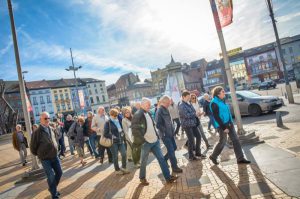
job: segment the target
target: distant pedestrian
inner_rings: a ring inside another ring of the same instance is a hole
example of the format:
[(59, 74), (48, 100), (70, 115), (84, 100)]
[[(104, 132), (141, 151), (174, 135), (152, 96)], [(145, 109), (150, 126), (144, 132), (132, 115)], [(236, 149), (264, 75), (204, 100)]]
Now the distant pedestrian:
[(135, 145), (141, 147), (141, 164), (139, 177), (142, 185), (150, 185), (146, 178), (146, 169), (149, 153), (152, 152), (158, 161), (164, 177), (166, 179), (167, 183), (171, 183), (175, 181), (177, 177), (171, 175), (166, 162), (162, 153), (160, 146), (159, 137), (156, 130), (154, 123), (149, 112), (151, 105), (151, 101), (147, 98), (143, 98), (141, 104), (141, 109), (134, 114), (132, 121), (132, 125), (133, 141)]
[(53, 129), (49, 127), (50, 119), (49, 113), (44, 112), (40, 114), (40, 125), (37, 130), (33, 133), (30, 145), (30, 149), (33, 155), (38, 156), (39, 160), (40, 159), (45, 172), (46, 173), (49, 190), (53, 199), (59, 198), (60, 194), (57, 190), (57, 187), (60, 181), (62, 175), (62, 171), (60, 161), (57, 155), (57, 145), (54, 134)]
[(59, 158), (64, 157), (65, 157), (65, 152), (66, 150), (64, 138), (64, 134), (63, 123), (62, 124), (59, 118), (55, 119), (53, 119), (53, 123), (54, 121), (56, 125), (57, 139), (59, 154)]
[(239, 140), (235, 130), (232, 117), (229, 106), (225, 103), (225, 91), (222, 86), (218, 86), (213, 89), (213, 98), (210, 104), (210, 108), (213, 114), (215, 127), (218, 128), (219, 137), (219, 141), (217, 145), (215, 147), (213, 152), (210, 156), (209, 158), (211, 159), (214, 164), (219, 164), (217, 160), (218, 157), (222, 151), (226, 143), (227, 139), (227, 134), (228, 134), (233, 144), (235, 154), (237, 161), (238, 164), (247, 164), (251, 163), (251, 162), (245, 159), (244, 156)]
[(171, 103), (169, 107), (168, 108), (169, 111), (172, 119), (173, 123), (176, 123), (175, 135), (179, 135), (179, 130), (181, 125), (180, 122), (179, 115), (178, 106), (171, 98)]
[(205, 100), (203, 106), (203, 110), (205, 114), (203, 114), (209, 118), (208, 126), (208, 130), (210, 133), (211, 129), (211, 126), (215, 127), (214, 126), (214, 122), (213, 115), (210, 109), (210, 100), (211, 102), (209, 94), (205, 93), (203, 96)]
[(68, 137), (69, 148), (70, 150), (71, 155), (74, 155), (74, 148), (73, 144), (74, 146), (73, 140), (71, 140), (69, 135), (66, 133), (68, 133), (69, 129), (73, 123), (74, 121), (72, 115), (68, 114), (66, 118), (66, 121), (64, 123), (64, 128), (63, 126), (65, 134), (67, 134)]
[[(123, 174), (128, 174), (129, 172), (126, 168), (126, 164), (127, 160), (125, 148), (124, 139), (124, 133), (120, 123), (117, 117), (119, 113), (117, 109), (111, 109), (109, 113), (110, 115), (110, 120), (105, 123), (104, 130), (104, 137), (112, 139), (113, 143), (113, 144), (110, 148), (112, 154), (114, 165), (115, 170), (118, 174), (125, 175)], [(120, 151), (122, 163), (122, 168), (119, 167), (118, 159), (118, 155)]]
[(205, 143), (205, 144), (207, 148), (207, 149), (211, 149), (212, 147), (212, 145), (210, 145), (203, 129), (203, 127), (201, 123), (201, 116), (205, 114), (203, 111), (202, 113), (198, 102), (197, 97), (195, 94), (191, 94), (191, 101), (190, 101), (195, 110), (198, 117), (198, 119), (199, 123), (197, 127), (201, 135), (201, 137)]
[(100, 106), (97, 111), (97, 114), (93, 117), (92, 124), (92, 129), (96, 132), (97, 136), (98, 147), (98, 151), (100, 159), (100, 163), (103, 164), (104, 159), (104, 155), (105, 151), (106, 150), (108, 157), (109, 164), (110, 163), (112, 163), (112, 157), (111, 150), (107, 147), (102, 146), (100, 143), (101, 136), (103, 136), (104, 132), (104, 127), (105, 123), (109, 120), (109, 118), (106, 114), (105, 109), (103, 106)]
[[(189, 159), (190, 161), (197, 160), (199, 159), (195, 156), (197, 156), (201, 158), (206, 158), (205, 154), (201, 154), (201, 147), (200, 149), (201, 141), (201, 135), (199, 131), (198, 126), (200, 123), (199, 118), (198, 120), (199, 113), (196, 113), (196, 111), (192, 105), (190, 103), (191, 96), (189, 92), (185, 90), (182, 94), (182, 101), (179, 106), (179, 113), (182, 126), (182, 127), (186, 133), (188, 138), (188, 147)], [(194, 155), (194, 148), (196, 153)], [(196, 146), (195, 143), (195, 137), (196, 139)]]
[(93, 150), (90, 153), (94, 154), (95, 158), (99, 158), (99, 154), (97, 150), (96, 151), (96, 146), (98, 146), (97, 135), (95, 131), (92, 128), (93, 112), (89, 111), (87, 114), (87, 118), (85, 120), (84, 127), (85, 135), (88, 136), (90, 147)]
[(70, 137), (73, 141), (74, 145), (75, 145), (78, 156), (79, 156), (81, 165), (83, 166), (88, 162), (84, 161), (84, 149), (83, 151), (84, 145), (84, 122), (85, 124), (84, 118), (80, 116), (79, 118), (78, 116), (78, 121), (73, 123), (71, 127), (70, 128), (68, 133)]
[(132, 108), (132, 115), (133, 115), (140, 109), (141, 105), (141, 103), (139, 102), (135, 102), (133, 107)]
[(23, 166), (25, 166), (27, 162), (26, 160), (27, 156), (27, 151), (28, 145), (27, 140), (22, 130), (22, 126), (19, 124), (17, 125), (16, 126), (15, 131), (13, 133), (12, 137), (12, 141), (14, 149), (18, 151), (19, 152), (20, 160)]
[(156, 126), (159, 132), (159, 134), (165, 146), (166, 146), (167, 152), (164, 158), (166, 162), (170, 160), (173, 173), (182, 173), (182, 169), (178, 167), (177, 160), (175, 153), (177, 146), (175, 140), (175, 132), (172, 120), (170, 113), (168, 109), (171, 103), (171, 99), (169, 96), (165, 95), (160, 99), (160, 106), (157, 111), (156, 116)]

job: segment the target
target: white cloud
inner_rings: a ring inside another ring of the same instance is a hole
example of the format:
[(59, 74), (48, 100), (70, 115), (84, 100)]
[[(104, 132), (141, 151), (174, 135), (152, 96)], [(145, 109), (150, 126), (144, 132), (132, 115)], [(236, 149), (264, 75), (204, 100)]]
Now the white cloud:
[(289, 21), (295, 18), (300, 16), (300, 12), (296, 12), (298, 13), (291, 13), (287, 15), (281, 16), (276, 18), (278, 22), (282, 22), (281, 23)]

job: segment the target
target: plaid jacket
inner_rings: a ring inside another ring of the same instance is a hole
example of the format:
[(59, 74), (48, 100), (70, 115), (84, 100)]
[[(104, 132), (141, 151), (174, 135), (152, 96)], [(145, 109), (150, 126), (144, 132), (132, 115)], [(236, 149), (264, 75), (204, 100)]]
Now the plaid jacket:
[(187, 128), (194, 127), (197, 125), (196, 117), (196, 112), (193, 106), (190, 104), (186, 102), (182, 101), (179, 106), (179, 113), (181, 124), (183, 129)]

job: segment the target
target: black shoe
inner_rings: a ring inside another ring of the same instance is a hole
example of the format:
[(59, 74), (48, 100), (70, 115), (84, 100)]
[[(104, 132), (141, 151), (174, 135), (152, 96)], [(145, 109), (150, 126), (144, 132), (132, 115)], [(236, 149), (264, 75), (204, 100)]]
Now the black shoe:
[(178, 176), (171, 176), (171, 178), (165, 181), (168, 183), (172, 183), (175, 182), (178, 178)]
[(22, 165), (22, 166), (26, 166), (26, 165), (25, 161)]
[(209, 144), (205, 147), (207, 147), (207, 149), (212, 149), (213, 147), (214, 146)]
[(140, 184), (146, 186), (150, 185), (149, 184), (149, 182), (145, 179), (140, 179)]
[(194, 156), (194, 157), (189, 158), (190, 161), (196, 161), (200, 159), (198, 158)]
[(216, 160), (218, 159), (216, 159), (211, 156), (209, 156), (209, 159), (216, 165), (217, 165), (220, 163)]
[(239, 164), (250, 164), (252, 162), (246, 159), (243, 159), (236, 162)]
[(60, 192), (57, 191), (56, 194), (56, 196), (60, 196), (61, 195)]
[(202, 154), (196, 154), (197, 157), (204, 159), (206, 159), (206, 155)]
[(100, 163), (103, 164), (104, 159), (102, 158), (100, 158)]
[(184, 171), (180, 168), (178, 167), (174, 169), (171, 170), (175, 173), (182, 173)]

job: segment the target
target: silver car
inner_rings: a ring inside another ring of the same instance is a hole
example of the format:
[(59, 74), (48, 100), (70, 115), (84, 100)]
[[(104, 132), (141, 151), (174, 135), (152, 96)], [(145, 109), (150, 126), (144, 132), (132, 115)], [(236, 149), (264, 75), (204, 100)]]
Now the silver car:
[[(260, 113), (266, 112), (270, 112), (275, 110), (283, 106), (284, 105), (283, 100), (277, 97), (273, 96), (262, 96), (253, 92), (249, 91), (236, 91), (237, 97), (238, 102), (241, 114), (242, 115), (247, 115), (258, 116), (262, 114)], [(231, 112), (233, 114), (232, 102), (230, 93), (226, 93), (226, 104), (227, 102), (230, 106)]]

